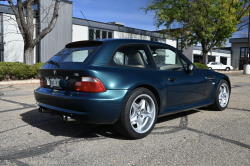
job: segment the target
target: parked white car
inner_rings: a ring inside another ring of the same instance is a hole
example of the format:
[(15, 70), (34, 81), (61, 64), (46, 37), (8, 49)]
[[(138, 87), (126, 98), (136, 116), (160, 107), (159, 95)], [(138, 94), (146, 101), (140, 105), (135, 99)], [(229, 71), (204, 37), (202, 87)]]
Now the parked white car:
[(206, 65), (210, 68), (208, 69), (220, 70), (224, 70), (229, 71), (233, 69), (233, 67), (228, 65), (223, 65), (222, 63), (216, 62), (210, 62)]

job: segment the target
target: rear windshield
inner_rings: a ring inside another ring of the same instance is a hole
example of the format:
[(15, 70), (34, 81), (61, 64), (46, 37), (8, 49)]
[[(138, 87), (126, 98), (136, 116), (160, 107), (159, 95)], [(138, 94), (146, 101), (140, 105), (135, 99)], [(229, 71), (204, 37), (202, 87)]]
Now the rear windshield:
[(88, 57), (92, 56), (94, 53), (100, 46), (95, 46), (93, 47), (72, 48), (65, 48), (52, 57), (51, 59), (47, 61), (43, 68), (69, 68), (73, 69), (80, 68), (82, 67), (84, 62), (88, 59)]

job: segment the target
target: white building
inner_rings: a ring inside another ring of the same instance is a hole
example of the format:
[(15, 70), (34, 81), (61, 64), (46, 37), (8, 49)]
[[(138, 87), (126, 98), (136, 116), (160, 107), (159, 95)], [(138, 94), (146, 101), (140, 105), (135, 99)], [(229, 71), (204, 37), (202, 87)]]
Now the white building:
[[(217, 49), (213, 50), (214, 51), (208, 53), (208, 62), (220, 62), (224, 64), (225, 65), (231, 65), (231, 50), (221, 49)], [(194, 62), (201, 63), (202, 59), (202, 47), (200, 46), (194, 46), (193, 49), (193, 58), (192, 62)]]

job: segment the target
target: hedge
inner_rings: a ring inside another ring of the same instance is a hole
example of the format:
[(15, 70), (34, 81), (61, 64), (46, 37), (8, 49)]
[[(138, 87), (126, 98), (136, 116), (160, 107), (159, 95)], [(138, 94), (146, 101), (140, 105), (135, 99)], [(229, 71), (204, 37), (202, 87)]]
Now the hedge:
[(210, 68), (206, 65), (199, 63), (193, 63), (197, 68), (208, 69)]
[(39, 76), (39, 68), (40, 68), (46, 63), (37, 63), (33, 65), (27, 65), (23, 63), (15, 62), (0, 62), (0, 80), (11, 79), (15, 79), (22, 80), (20, 79), (38, 78)]

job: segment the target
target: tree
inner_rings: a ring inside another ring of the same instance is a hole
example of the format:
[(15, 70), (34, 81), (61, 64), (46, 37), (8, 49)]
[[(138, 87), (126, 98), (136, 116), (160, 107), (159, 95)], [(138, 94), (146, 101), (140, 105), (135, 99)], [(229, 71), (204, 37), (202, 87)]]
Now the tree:
[[(215, 47), (221, 47), (232, 34), (248, 27), (247, 15), (249, 15), (249, 9), (250, 11), (249, 3), (250, 1), (238, 0), (152, 0), (145, 8), (141, 8), (147, 13), (149, 11), (155, 11), (155, 24), (158, 29), (161, 25), (165, 26), (166, 28), (162, 30), (162, 35), (166, 35), (175, 38), (181, 38), (182, 40), (181, 44), (182, 48), (187, 45), (189, 46), (191, 45), (200, 43), (202, 45), (203, 59), (203, 64), (207, 64), (207, 59), (208, 53)], [(173, 30), (172, 26), (173, 27), (178, 27), (177, 29)]]
[(34, 48), (48, 33), (52, 31), (56, 23), (58, 16), (59, 7), (60, 3), (61, 0), (57, 0), (55, 1), (53, 15), (50, 22), (47, 27), (40, 32), (36, 37), (35, 34), (35, 28), (37, 27), (37, 23), (34, 23), (34, 19), (35, 17), (33, 7), (35, 4), (39, 3), (39, 0), (27, 0), (23, 2), (22, 0), (17, 0), (16, 6), (14, 5), (13, 0), (7, 0), (12, 9), (14, 13), (19, 30), (23, 38), (24, 44), (24, 63), (31, 65), (34, 63)]

